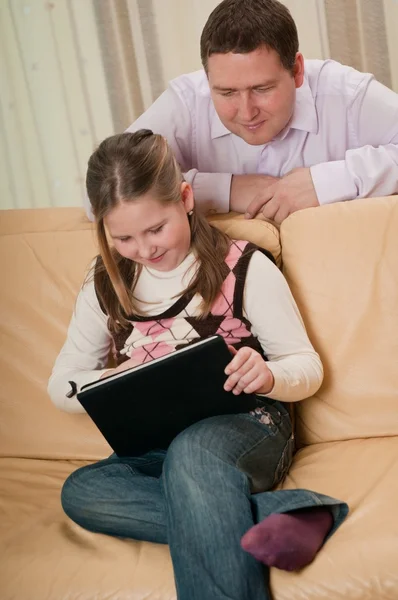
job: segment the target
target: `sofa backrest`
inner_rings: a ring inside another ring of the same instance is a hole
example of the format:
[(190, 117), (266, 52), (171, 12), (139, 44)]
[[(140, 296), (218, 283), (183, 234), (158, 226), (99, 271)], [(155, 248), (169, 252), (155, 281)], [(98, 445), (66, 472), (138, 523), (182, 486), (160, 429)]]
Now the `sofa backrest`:
[(365, 199), (305, 210), (291, 215), (281, 227), (282, 255), (284, 271), (302, 314), (312, 341), (323, 361), (325, 372), (324, 384), (314, 397), (297, 404), (297, 430), (299, 441), (303, 444), (360, 438), (392, 436), (398, 435), (398, 197)]
[[(87, 415), (64, 413), (53, 406), (46, 392), (47, 382), (56, 357), (65, 339), (76, 296), (88, 266), (97, 252), (92, 224), (86, 220), (83, 210), (76, 208), (54, 208), (50, 209), (16, 210), (0, 212), (0, 338), (1, 342), (0, 369), (0, 456), (15, 456), (96, 460), (110, 453), (110, 449)], [(251, 222), (226, 216), (213, 217), (216, 225), (229, 232), (231, 236), (246, 239), (269, 249), (277, 260), (281, 252), (278, 230), (268, 223), (258, 220)]]

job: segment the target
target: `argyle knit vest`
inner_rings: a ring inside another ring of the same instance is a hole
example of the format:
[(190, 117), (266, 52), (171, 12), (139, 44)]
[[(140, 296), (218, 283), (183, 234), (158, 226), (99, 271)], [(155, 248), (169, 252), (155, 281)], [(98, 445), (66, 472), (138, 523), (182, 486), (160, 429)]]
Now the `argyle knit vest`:
[(243, 346), (251, 346), (266, 358), (256, 337), (252, 335), (250, 324), (243, 314), (243, 302), (245, 281), (250, 259), (255, 251), (259, 250), (274, 262), (272, 254), (248, 242), (233, 240), (225, 260), (227, 270), (220, 292), (215, 300), (207, 317), (200, 318), (194, 314), (194, 310), (190, 310), (192, 295), (184, 294), (165, 312), (156, 316), (148, 316), (132, 315), (128, 317), (129, 327), (113, 334), (114, 345), (113, 350), (115, 362), (120, 364), (131, 357), (138, 365), (170, 353), (188, 344), (192, 344), (215, 334), (222, 336), (227, 343), (238, 349)]

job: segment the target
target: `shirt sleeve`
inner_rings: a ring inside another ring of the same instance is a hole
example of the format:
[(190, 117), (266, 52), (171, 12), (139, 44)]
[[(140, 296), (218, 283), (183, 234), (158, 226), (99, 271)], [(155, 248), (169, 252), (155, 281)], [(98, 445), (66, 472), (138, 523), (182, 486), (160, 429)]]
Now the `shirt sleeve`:
[(253, 255), (250, 261), (246, 279), (244, 297), (244, 312), (252, 327), (252, 332), (258, 339), (269, 360), (267, 364), (274, 376), (274, 387), (266, 396), (272, 399), (289, 402), (299, 401), (312, 395), (319, 389), (323, 379), (323, 367), (319, 356), (314, 349), (307, 335), (300, 313), (285, 279), (281, 272), (266, 256), (257, 251)]
[[(134, 132), (140, 129), (149, 129), (165, 137), (172, 149), (188, 183), (192, 185), (197, 205), (205, 214), (209, 212), (228, 212), (232, 174), (226, 173), (209, 173), (199, 172), (196, 155), (195, 109), (196, 99), (196, 93), (193, 86), (179, 78), (170, 84), (166, 91), (125, 131)], [(94, 220), (89, 200), (86, 194), (85, 203), (85, 209), (90, 220)]]
[(149, 109), (130, 126), (126, 131), (135, 131), (142, 128), (146, 128), (162, 135), (166, 138), (174, 153), (184, 174), (186, 181), (192, 185), (196, 202), (203, 212), (228, 212), (232, 174), (224, 173), (204, 173), (198, 171), (196, 148), (197, 141), (195, 117), (197, 98), (195, 87), (183, 78), (178, 78), (171, 82), (167, 90), (153, 103)]
[(81, 289), (77, 298), (75, 309), (68, 329), (67, 338), (56, 360), (48, 385), (48, 392), (53, 403), (59, 408), (68, 412), (85, 412), (82, 406), (77, 399), (75, 394), (71, 397), (67, 396), (75, 386), (69, 382), (73, 382), (76, 386), (75, 392), (80, 390), (83, 385), (98, 380), (105, 371), (112, 340), (107, 324), (107, 318), (101, 309), (96, 295), (93, 281), (88, 281)]
[(348, 117), (351, 128), (355, 135), (357, 148), (347, 150), (344, 160), (320, 163), (311, 167), (311, 173), (314, 185), (320, 204), (324, 204), (365, 197), (378, 197), (398, 193), (398, 95), (391, 90), (372, 78), (365, 78), (358, 87), (348, 110)]

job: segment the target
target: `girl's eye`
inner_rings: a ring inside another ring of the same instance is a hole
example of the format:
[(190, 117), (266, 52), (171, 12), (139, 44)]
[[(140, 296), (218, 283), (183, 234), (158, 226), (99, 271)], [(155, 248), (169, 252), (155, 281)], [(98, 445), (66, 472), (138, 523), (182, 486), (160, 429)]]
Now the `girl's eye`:
[(156, 234), (161, 232), (164, 226), (165, 225), (161, 225), (161, 226), (155, 229), (156, 230), (151, 230), (151, 233)]
[(118, 239), (122, 242), (126, 242), (130, 240), (130, 238), (128, 235), (127, 237), (121, 238)]

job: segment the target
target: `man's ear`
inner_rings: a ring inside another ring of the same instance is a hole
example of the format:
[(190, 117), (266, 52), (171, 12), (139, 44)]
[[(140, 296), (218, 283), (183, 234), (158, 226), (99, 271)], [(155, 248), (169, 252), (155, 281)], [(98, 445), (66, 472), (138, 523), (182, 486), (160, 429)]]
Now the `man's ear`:
[(181, 185), (181, 199), (184, 205), (185, 211), (188, 213), (193, 210), (194, 206), (194, 198), (192, 186), (188, 183), (184, 181)]
[(293, 69), (293, 75), (295, 82), (296, 89), (302, 86), (304, 79), (304, 58), (302, 54), (301, 53), (297, 53), (296, 55), (295, 62)]

